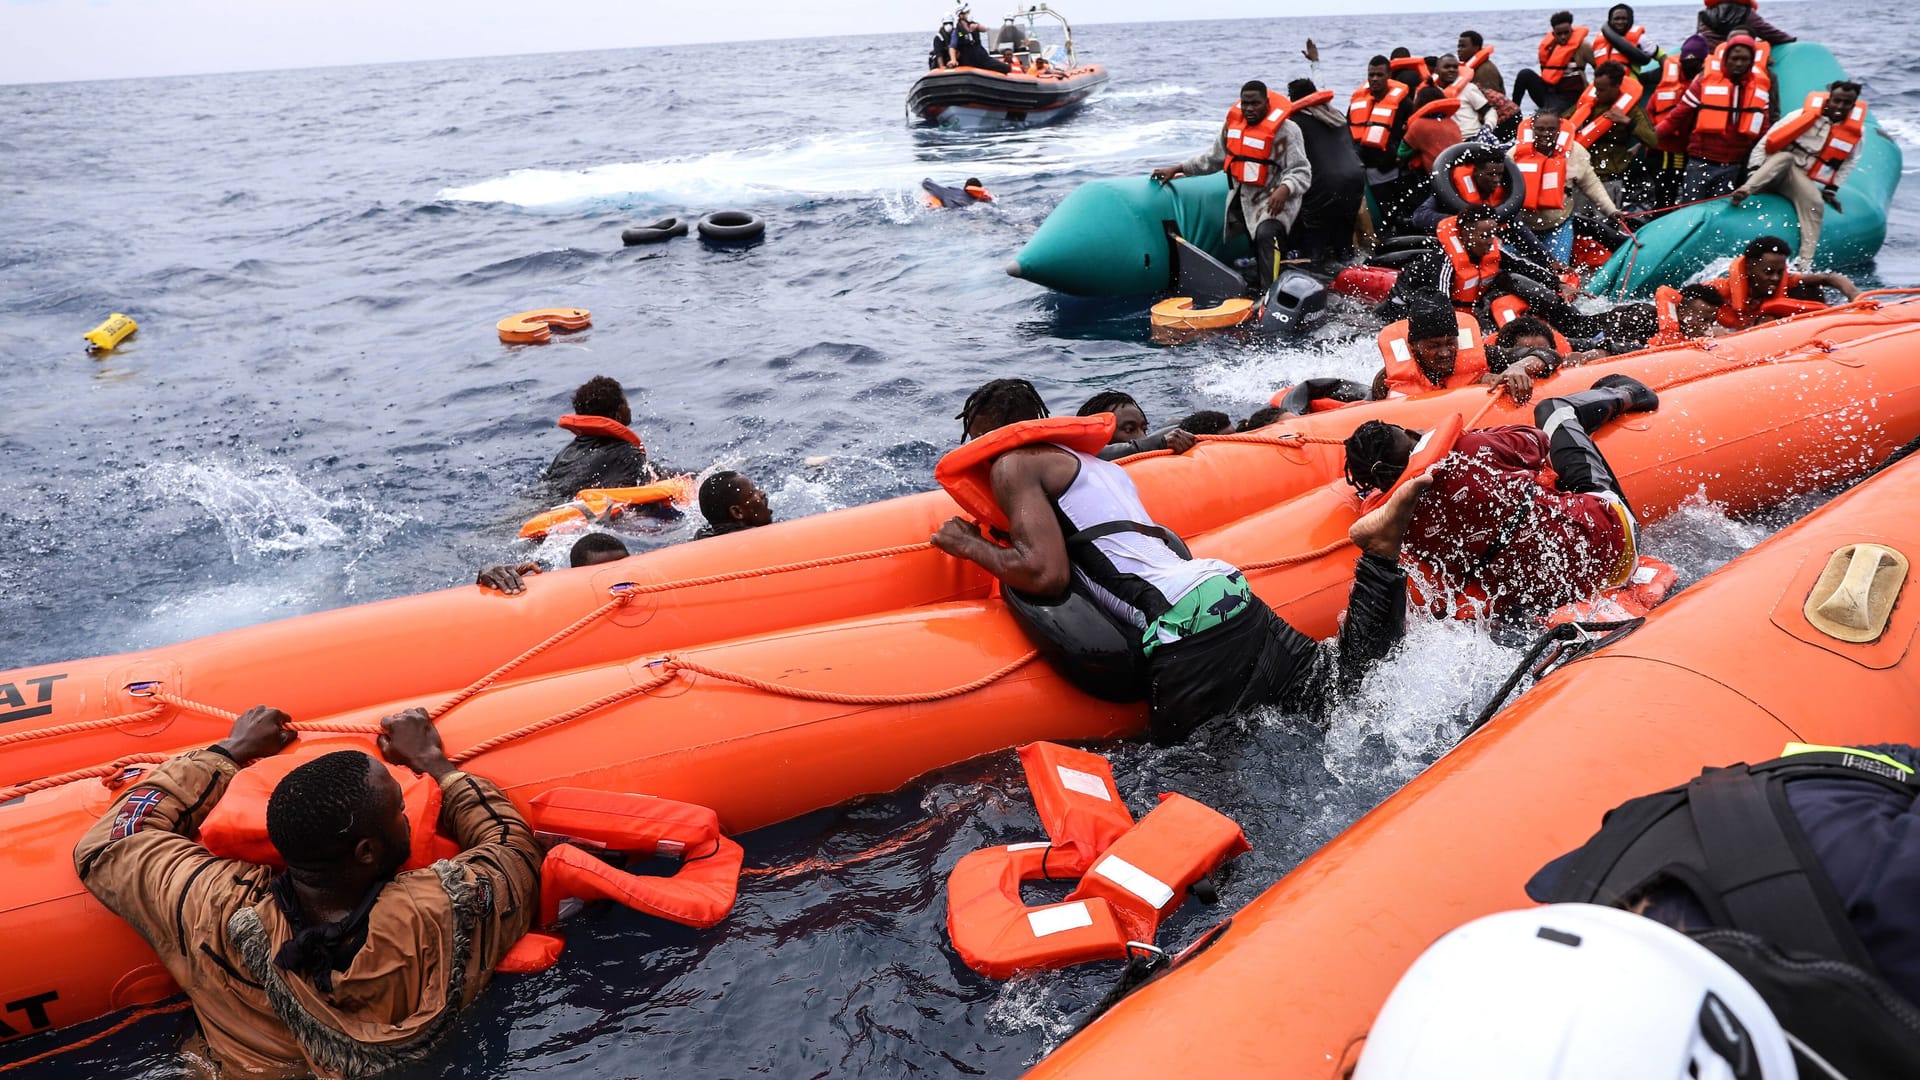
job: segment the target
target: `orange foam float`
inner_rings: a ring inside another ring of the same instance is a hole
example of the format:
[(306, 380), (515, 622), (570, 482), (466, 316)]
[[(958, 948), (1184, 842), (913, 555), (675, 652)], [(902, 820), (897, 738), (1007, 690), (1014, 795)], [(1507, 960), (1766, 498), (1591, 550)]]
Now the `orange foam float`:
[(497, 331), (501, 341), (510, 344), (534, 344), (548, 342), (554, 329), (571, 332), (586, 328), (590, 325), (590, 313), (586, 309), (564, 308), (552, 308), (523, 312), (500, 320), (497, 324)]

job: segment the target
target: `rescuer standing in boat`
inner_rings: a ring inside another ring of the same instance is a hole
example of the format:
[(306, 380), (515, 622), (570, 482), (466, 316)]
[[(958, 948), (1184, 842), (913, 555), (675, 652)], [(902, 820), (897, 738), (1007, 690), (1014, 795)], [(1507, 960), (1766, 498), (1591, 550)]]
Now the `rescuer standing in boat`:
[(1242, 86), (1239, 104), (1231, 109), (1212, 149), (1176, 165), (1154, 169), (1152, 178), (1164, 183), (1178, 177), (1203, 175), (1225, 170), (1230, 178), (1225, 230), (1229, 239), (1238, 229), (1252, 239), (1262, 295), (1278, 275), (1283, 240), (1297, 216), (1314, 177), (1299, 127), (1289, 118), (1290, 104), (1284, 96), (1269, 91), (1263, 81), (1253, 80)]

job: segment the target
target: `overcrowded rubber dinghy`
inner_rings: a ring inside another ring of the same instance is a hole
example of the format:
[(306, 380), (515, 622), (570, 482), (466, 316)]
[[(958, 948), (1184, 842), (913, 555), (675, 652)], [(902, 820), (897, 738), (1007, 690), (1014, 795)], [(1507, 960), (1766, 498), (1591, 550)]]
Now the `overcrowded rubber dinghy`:
[[(46, 778), (0, 794), (0, 827), (10, 839), (0, 859), (0, 933), (21, 944), (0, 960), (0, 1000), (42, 1000), (44, 1028), (76, 1023), (169, 993), (170, 983), (141, 939), (87, 896), (73, 873), (73, 844), (121, 786), (156, 757), (220, 738), (234, 709), (263, 698), (346, 701), (340, 708), (295, 712), (305, 734), (300, 755), (367, 741), (382, 713), (432, 703), (449, 754), (493, 779), (540, 821), (536, 799), (558, 789), (646, 793), (710, 809), (719, 827), (734, 835), (866, 793), (890, 790), (931, 769), (1032, 740), (1099, 740), (1142, 731), (1145, 704), (1104, 702), (1081, 692), (1043, 663), (1002, 602), (949, 566), (908, 562), (922, 571), (864, 614), (834, 618), (801, 587), (823, 587), (805, 571), (734, 580), (710, 606), (695, 592), (645, 594), (543, 654), (544, 668), (501, 672), (480, 691), (424, 681), (448, 673), (419, 642), (476, 642), (458, 622), (477, 588), (297, 620), (133, 657), (107, 658), (47, 674), (8, 676), (12, 686), (88, 689), (93, 710), (151, 703), (111, 684), (134, 664), (160, 669), (200, 704), (169, 707), (96, 727), (25, 729), (0, 736), (7, 774)], [(1662, 410), (1610, 425), (1597, 436), (1644, 521), (1658, 520), (1698, 492), (1742, 510), (1857, 474), (1920, 430), (1920, 304), (1886, 298), (1776, 324), (1707, 348), (1677, 347), (1567, 371), (1547, 388), (1575, 390), (1612, 371), (1636, 375), (1661, 391)], [(1217, 498), (1270, 472), (1292, 476), (1238, 516), (1187, 534), (1196, 556), (1224, 558), (1247, 572), (1256, 592), (1299, 629), (1319, 637), (1334, 633), (1356, 558), (1345, 536), (1361, 505), (1340, 477), (1341, 437), (1368, 416), (1426, 429), (1453, 417), (1477, 426), (1524, 420), (1531, 410), (1473, 387), (1317, 414), (1277, 432), (1221, 437), (1178, 459), (1152, 458), (1134, 467), (1156, 515), (1188, 520), (1234, 512)], [(525, 640), (519, 622), (542, 609), (552, 621), (605, 602), (607, 585), (639, 579), (652, 556), (534, 579), (525, 598), (481, 597), (506, 614), (489, 631)], [(812, 521), (926, 530), (927, 513), (950, 514), (952, 501), (923, 495)], [(33, 757), (104, 763), (65, 778), (22, 768)], [(657, 554), (735, 559), (746, 549), (713, 540)], [(416, 618), (409, 638), (371, 631)], [(371, 691), (350, 676), (356, 665), (379, 674)], [(776, 609), (752, 631), (742, 609)], [(528, 602), (549, 591), (562, 598), (544, 609)], [(393, 698), (379, 695), (401, 683), (418, 688)], [(135, 746), (145, 760), (112, 764)]]
[(1238, 913), (1207, 947), (1130, 996), (1039, 1063), (1030, 1078), (1155, 1077), (1196, 1066), (1217, 1074), (1337, 1079), (1348, 1074), (1381, 1002), (1414, 958), (1443, 933), (1478, 916), (1530, 904), (1523, 886), (1544, 863), (1586, 842), (1606, 812), (1628, 799), (1695, 778), (1704, 766), (1774, 759), (1788, 742), (1832, 746), (1920, 741), (1914, 706), (1920, 660), (1911, 648), (1920, 617), (1910, 565), (1920, 554), (1920, 461), (1909, 457), (1728, 564), (1653, 613), (1639, 629), (1554, 673)]

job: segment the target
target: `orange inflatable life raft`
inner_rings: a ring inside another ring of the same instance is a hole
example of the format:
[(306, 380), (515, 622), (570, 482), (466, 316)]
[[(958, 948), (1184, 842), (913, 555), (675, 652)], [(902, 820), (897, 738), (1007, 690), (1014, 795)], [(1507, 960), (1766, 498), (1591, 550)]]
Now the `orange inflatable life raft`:
[(986, 525), (1003, 530), (1009, 527), (1008, 519), (993, 496), (991, 478), (992, 462), (1005, 452), (1036, 443), (1054, 443), (1088, 454), (1096, 454), (1110, 442), (1117, 421), (1111, 412), (1087, 417), (1051, 417), (1008, 424), (965, 443), (943, 456), (936, 466), (935, 479), (971, 518)]
[(1920, 675), (1920, 583), (1897, 569), (1920, 555), (1920, 457), (1892, 466), (1724, 566), (1655, 610), (1639, 629), (1554, 672), (1234, 916), (1209, 949), (1135, 992), (1040, 1062), (1029, 1079), (1157, 1080), (1184, 1071), (1329, 1080), (1347, 1076), (1377, 1011), (1407, 966), (1442, 933), (1484, 914), (1531, 906), (1523, 886), (1547, 862), (1586, 843), (1606, 812), (1627, 800), (1691, 780), (1705, 767), (1772, 759), (1794, 742), (1828, 746), (1920, 743), (1913, 688)]
[(692, 476), (680, 475), (646, 485), (620, 488), (586, 489), (578, 492), (573, 500), (528, 519), (519, 529), (521, 539), (540, 539), (550, 533), (606, 525), (635, 507), (665, 504), (684, 506), (693, 504), (697, 490)]
[(586, 309), (568, 308), (552, 308), (524, 312), (501, 319), (497, 324), (497, 332), (502, 342), (512, 344), (531, 344), (547, 342), (555, 329), (570, 333), (590, 326), (590, 314)]
[[(128, 755), (159, 756), (224, 738), (234, 709), (263, 699), (366, 748), (382, 714), (428, 703), (450, 757), (496, 783), (525, 810), (540, 793), (562, 787), (649, 793), (713, 808), (732, 835), (870, 793), (888, 791), (931, 769), (1038, 739), (1097, 740), (1143, 732), (1147, 707), (1090, 698), (1045, 665), (981, 571), (923, 545), (956, 504), (938, 491), (536, 578), (515, 598), (472, 587), (293, 619), (137, 653), (45, 665), (0, 676), (0, 784), (36, 781), (0, 795), (0, 937), (31, 945), (0, 952), (0, 1002), (52, 992), (43, 1027), (71, 1025), (170, 992), (164, 969), (138, 935), (91, 900), (72, 873), (72, 847), (111, 796), (98, 779)], [(1539, 393), (1583, 390), (1602, 374), (1630, 374), (1660, 391), (1662, 409), (1613, 421), (1595, 436), (1644, 524), (1703, 494), (1736, 514), (1857, 475), (1920, 429), (1920, 305), (1883, 295), (1724, 338), (1619, 357), (1555, 374)], [(1253, 433), (1205, 438), (1191, 453), (1144, 458), (1126, 466), (1153, 518), (1184, 536), (1195, 553), (1241, 566), (1256, 594), (1305, 635), (1330, 636), (1344, 607), (1356, 557), (1346, 535), (1361, 506), (1342, 478), (1342, 439), (1367, 418), (1425, 431), (1453, 413), (1478, 426), (1530, 422), (1532, 410), (1476, 387), (1292, 418)]]

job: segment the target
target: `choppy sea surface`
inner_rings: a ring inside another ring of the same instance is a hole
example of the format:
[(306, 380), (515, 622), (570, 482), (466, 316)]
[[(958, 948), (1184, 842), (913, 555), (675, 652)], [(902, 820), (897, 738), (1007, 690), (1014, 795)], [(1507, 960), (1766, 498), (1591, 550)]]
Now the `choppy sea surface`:
[[(547, 504), (534, 477), (566, 437), (552, 423), (585, 377), (610, 373), (631, 389), (637, 427), (658, 459), (687, 470), (740, 468), (759, 479), (787, 518), (926, 489), (967, 391), (994, 375), (1030, 376), (1060, 412), (1104, 387), (1128, 388), (1160, 423), (1205, 406), (1244, 416), (1297, 376), (1371, 374), (1372, 344), (1336, 333), (1300, 347), (1223, 342), (1152, 346), (1138, 304), (1064, 300), (1004, 275), (1002, 265), (1076, 183), (1176, 161), (1209, 141), (1242, 80), (1306, 76), (1303, 39), (1320, 42), (1324, 85), (1348, 93), (1374, 51), (1445, 49), (1467, 25), (1485, 32), (1510, 79), (1541, 32), (1542, 12), (1081, 26), (1079, 49), (1114, 72), (1109, 92), (1060, 126), (982, 134), (913, 128), (902, 111), (927, 35), (888, 35), (0, 89), (0, 668), (151, 646), (272, 619), (466, 583), (480, 563), (522, 556), (515, 527)], [(946, 944), (944, 875), (965, 851), (1039, 835), (1011, 752), (746, 837), (749, 866), (801, 868), (749, 879), (727, 923), (701, 933), (612, 910), (575, 920), (566, 960), (545, 975), (498, 980), (424, 1076), (1018, 1076), (1115, 980), (1114, 964), (994, 983), (969, 972)], [(1472, 625), (1425, 625), (1324, 732), (1277, 713), (1221, 721), (1184, 748), (1110, 747), (1123, 795), (1142, 813), (1159, 790), (1183, 791), (1240, 819), (1255, 847), (1228, 878), (1219, 910), (1188, 905), (1161, 932), (1176, 947), (1256, 894), (1447, 748), (1519, 656)], [(1832, 46), (1915, 162), (1920, 80), (1901, 48), (1916, 19), (1904, 5), (1769, 4), (1775, 23)], [(1696, 578), (1821, 500), (1738, 521), (1703, 503), (1652, 529), (1645, 547)], [(154, 1019), (32, 1070), (49, 1076), (170, 1075), (175, 1019)], [(623, 249), (622, 227), (730, 207), (766, 215), (768, 240), (745, 251), (708, 250), (692, 240)], [(547, 305), (591, 308), (593, 328), (538, 347), (503, 347), (492, 326), (502, 315)], [(1902, 188), (1873, 281), (1920, 282), (1920, 187)], [(920, 206), (920, 178), (951, 183), (980, 176), (999, 201), (962, 212)], [(114, 310), (135, 316), (140, 333), (107, 358), (86, 357), (79, 336)], [(1643, 10), (1653, 37), (1672, 46), (1691, 29), (1691, 7)], [(692, 520), (660, 529), (655, 544), (689, 537)], [(49, 1046), (37, 1041), (0, 1050), (0, 1061)]]

